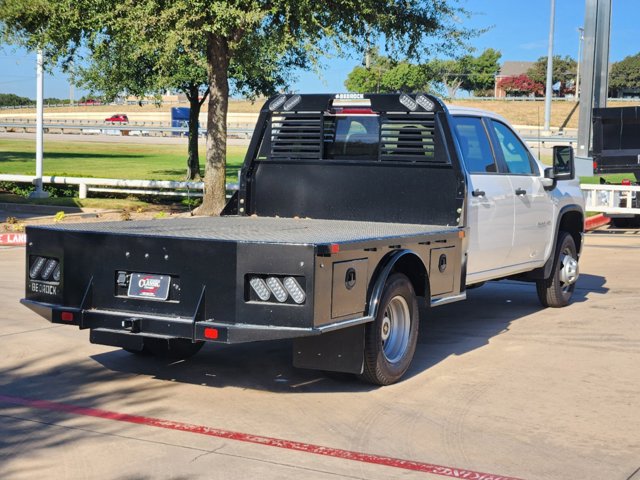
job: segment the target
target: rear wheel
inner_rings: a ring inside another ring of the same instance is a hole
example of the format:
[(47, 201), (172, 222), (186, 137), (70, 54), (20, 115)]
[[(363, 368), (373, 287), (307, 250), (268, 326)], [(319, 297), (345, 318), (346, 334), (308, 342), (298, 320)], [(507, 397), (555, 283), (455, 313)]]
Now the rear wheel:
[(396, 382), (402, 377), (409, 367), (415, 352), (417, 341), (419, 319), (417, 302), (412, 284), (405, 275), (397, 273), (390, 276), (386, 283), (375, 321), (367, 324), (365, 335), (364, 370), (361, 378), (370, 383), (381, 385), (388, 385)]
[(568, 232), (560, 232), (556, 250), (556, 256), (552, 273), (549, 279), (543, 280), (538, 280), (536, 283), (538, 298), (543, 306), (557, 308), (567, 306), (575, 288), (575, 284), (579, 275), (579, 271), (577, 251), (574, 239)]
[(188, 358), (196, 354), (202, 347), (205, 342), (198, 342), (194, 343), (187, 339), (183, 339), (175, 338), (170, 340), (166, 339), (151, 337), (144, 338), (144, 347), (140, 351), (128, 349), (124, 349), (131, 353), (139, 355), (147, 355), (171, 359), (181, 359)]

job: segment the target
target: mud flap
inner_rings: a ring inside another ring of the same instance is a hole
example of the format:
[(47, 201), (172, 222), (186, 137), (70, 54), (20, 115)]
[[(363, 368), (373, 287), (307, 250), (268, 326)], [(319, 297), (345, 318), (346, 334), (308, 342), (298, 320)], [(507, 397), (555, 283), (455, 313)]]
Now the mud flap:
[(293, 365), (298, 368), (358, 374), (363, 373), (364, 359), (364, 345), (365, 323), (355, 326), (334, 331), (315, 336), (295, 338), (293, 345)]

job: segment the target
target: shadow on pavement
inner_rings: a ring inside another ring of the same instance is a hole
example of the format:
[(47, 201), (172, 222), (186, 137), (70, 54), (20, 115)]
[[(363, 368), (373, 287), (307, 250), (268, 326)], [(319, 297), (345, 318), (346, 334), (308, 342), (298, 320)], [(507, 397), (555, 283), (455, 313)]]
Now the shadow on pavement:
[[(110, 370), (139, 375), (145, 375), (164, 380), (221, 388), (230, 386), (281, 393), (365, 392), (378, 388), (359, 381), (351, 375), (334, 374), (298, 369), (292, 366), (291, 341), (281, 340), (235, 345), (207, 345), (195, 356), (184, 361), (170, 362), (150, 357), (143, 357), (120, 350), (92, 356), (94, 360)], [(418, 375), (452, 355), (461, 355), (487, 345), (490, 339), (507, 331), (511, 323), (541, 310), (533, 284), (506, 281), (492, 282), (481, 288), (470, 290), (466, 301), (434, 308), (431, 312), (421, 307), (421, 318), (420, 333), (415, 357), (406, 379)], [(574, 294), (574, 302), (584, 302), (591, 293), (605, 294), (608, 290), (603, 277), (582, 274)]]
[[(163, 412), (148, 408), (148, 404), (167, 395), (166, 384), (147, 382), (113, 382), (119, 378), (130, 377), (103, 368), (85, 359), (73, 364), (56, 364), (55, 359), (69, 352), (56, 352), (38, 356), (30, 355), (25, 363), (11, 367), (0, 367), (0, 395), (58, 402), (91, 408), (100, 408), (109, 403), (118, 405), (119, 409), (133, 413), (145, 408), (143, 414), (162, 416)], [(26, 477), (31, 478), (50, 478), (44, 468), (45, 462), (28, 462), (27, 466), (18, 462), (8, 460), (20, 454), (22, 444), (31, 451), (46, 452), (46, 449), (61, 446), (72, 449), (74, 443), (86, 441), (88, 432), (78, 423), (64, 425), (69, 418), (69, 413), (29, 409), (25, 414), (25, 407), (0, 402), (0, 478)], [(130, 426), (123, 424), (119, 426), (118, 435), (125, 435)]]

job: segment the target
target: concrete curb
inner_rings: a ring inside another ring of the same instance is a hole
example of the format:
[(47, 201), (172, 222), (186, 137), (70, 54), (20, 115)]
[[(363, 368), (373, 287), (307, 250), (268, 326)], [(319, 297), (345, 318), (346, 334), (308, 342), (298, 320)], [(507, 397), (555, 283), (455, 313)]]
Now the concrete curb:
[(610, 218), (607, 217), (602, 214), (599, 214), (594, 216), (588, 217), (585, 221), (585, 231), (589, 231), (608, 224), (610, 222)]

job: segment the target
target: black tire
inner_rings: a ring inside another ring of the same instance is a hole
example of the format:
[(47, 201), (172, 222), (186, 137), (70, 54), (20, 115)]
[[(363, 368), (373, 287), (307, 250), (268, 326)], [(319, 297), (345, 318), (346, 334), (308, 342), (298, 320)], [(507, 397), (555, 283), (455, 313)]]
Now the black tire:
[(183, 359), (188, 358), (196, 354), (202, 347), (205, 342), (198, 342), (194, 343), (187, 339), (173, 339), (169, 340), (160, 338), (150, 337), (144, 338), (144, 345), (143, 349), (139, 351), (124, 348), (127, 352), (144, 356), (153, 356), (161, 358), (174, 359)]
[(563, 269), (567, 261), (575, 260), (575, 276), (576, 280), (579, 273), (577, 269), (577, 251), (574, 239), (568, 232), (560, 232), (557, 243), (553, 269), (550, 278), (536, 281), (537, 292), (540, 303), (545, 307), (559, 308), (568, 305), (575, 288), (575, 281), (569, 281), (563, 280)]
[(417, 343), (419, 320), (418, 306), (413, 286), (406, 276), (396, 272), (387, 279), (375, 320), (366, 326), (365, 335), (364, 370), (361, 377), (364, 381), (379, 385), (388, 385), (397, 382), (405, 373), (409, 367), (413, 358)]

